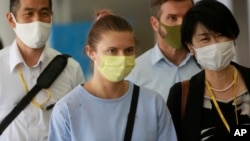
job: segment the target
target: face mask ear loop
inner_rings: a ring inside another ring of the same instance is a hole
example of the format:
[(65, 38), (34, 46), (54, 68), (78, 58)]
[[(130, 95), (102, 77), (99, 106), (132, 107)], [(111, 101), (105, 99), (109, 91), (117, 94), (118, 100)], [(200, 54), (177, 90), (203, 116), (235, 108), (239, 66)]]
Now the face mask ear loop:
[[(191, 47), (194, 50), (194, 53), (191, 54), (194, 56), (195, 63), (197, 64), (198, 67), (199, 67), (200, 69), (203, 69), (202, 66), (198, 63), (197, 58), (196, 58), (197, 56), (196, 56), (198, 54), (196, 53), (196, 49), (198, 49), (191, 44)], [(196, 54), (196, 55), (195, 55)]]
[(17, 25), (17, 23), (16, 19), (13, 13), (10, 13), (13, 20)]
[(51, 19), (50, 23), (52, 26), (53, 22), (53, 15), (51, 15)]
[(101, 67), (102, 66), (102, 62), (103, 58), (102, 60), (103, 56), (97, 55), (100, 59), (101, 60), (101, 64), (98, 63), (96, 59), (93, 61), (98, 67)]
[(237, 41), (233, 40), (234, 46), (236, 46), (236, 42)]
[(191, 46), (194, 50), (198, 49), (192, 45)]
[[(17, 27), (17, 23), (18, 24), (15, 17), (13, 13), (10, 13), (13, 20)], [(16, 27), (12, 28), (15, 30), (16, 28)]]
[(192, 45), (191, 46), (191, 47), (194, 51), (194, 53), (191, 53), (194, 55), (196, 53), (196, 49), (198, 49)]

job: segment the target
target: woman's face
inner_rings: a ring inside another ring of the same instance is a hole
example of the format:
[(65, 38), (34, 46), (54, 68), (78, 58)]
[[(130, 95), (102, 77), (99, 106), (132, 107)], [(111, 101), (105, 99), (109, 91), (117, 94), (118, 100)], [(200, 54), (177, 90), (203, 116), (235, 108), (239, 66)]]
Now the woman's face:
[(94, 57), (94, 59), (98, 62), (96, 63), (100, 63), (101, 56), (105, 55), (110, 56), (135, 56), (135, 40), (134, 35), (132, 32), (124, 31), (125, 32), (107, 31), (109, 32), (105, 32), (102, 36), (102, 38), (98, 43), (95, 50)]
[(225, 42), (232, 40), (233, 39), (227, 38), (229, 37), (224, 36), (220, 33), (217, 33), (213, 31), (209, 30), (203, 25), (200, 23), (198, 23), (196, 27), (195, 31), (192, 38), (192, 44), (188, 44), (188, 47), (191, 53), (194, 53), (194, 51), (193, 47), (198, 48), (204, 47), (209, 45), (218, 43)]

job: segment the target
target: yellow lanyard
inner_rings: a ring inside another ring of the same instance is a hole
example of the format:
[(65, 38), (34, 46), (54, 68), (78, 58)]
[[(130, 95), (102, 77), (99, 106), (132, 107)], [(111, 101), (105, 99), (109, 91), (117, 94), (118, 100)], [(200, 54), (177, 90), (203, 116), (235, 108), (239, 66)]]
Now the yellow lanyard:
[[(230, 133), (230, 127), (223, 114), (217, 102), (214, 94), (208, 81), (206, 80), (205, 82), (208, 89), (210, 95), (214, 104), (219, 115), (225, 126), (229, 133)], [(236, 95), (236, 85), (237, 75), (237, 71), (235, 67), (234, 70), (235, 68), (234, 75), (234, 99), (235, 109), (236, 123), (238, 126), (238, 119), (237, 110)]]
[[(40, 108), (42, 107), (40, 106), (46, 103), (50, 100), (51, 96), (51, 94), (50, 90), (46, 89), (43, 90), (48, 94), (48, 95), (47, 99), (43, 102), (40, 104), (39, 103), (35, 101), (35, 99), (32, 100), (32, 103), (35, 107)], [(25, 90), (27, 94), (29, 90), (26, 82), (24, 78), (22, 70), (19, 64), (18, 67), (17, 65), (19, 75), (22, 82), (23, 87)]]

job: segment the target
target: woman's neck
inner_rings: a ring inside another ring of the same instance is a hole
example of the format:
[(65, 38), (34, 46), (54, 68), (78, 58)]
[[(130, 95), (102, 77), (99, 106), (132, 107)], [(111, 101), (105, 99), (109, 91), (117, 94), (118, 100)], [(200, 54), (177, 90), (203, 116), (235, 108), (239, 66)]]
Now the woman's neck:
[(94, 77), (91, 80), (84, 85), (84, 88), (92, 94), (98, 97), (106, 99), (113, 99), (118, 98), (122, 96), (127, 92), (129, 83), (125, 81), (123, 81), (115, 83), (105, 80), (104, 79), (100, 80), (100, 78)]
[(219, 90), (228, 89), (226, 88), (232, 86), (232, 83), (234, 83), (234, 76), (237, 71), (236, 68), (235, 68), (231, 65), (228, 66), (228, 67), (221, 71), (215, 71), (205, 70), (205, 73), (206, 79), (209, 83), (212, 89), (213, 88), (217, 90)]

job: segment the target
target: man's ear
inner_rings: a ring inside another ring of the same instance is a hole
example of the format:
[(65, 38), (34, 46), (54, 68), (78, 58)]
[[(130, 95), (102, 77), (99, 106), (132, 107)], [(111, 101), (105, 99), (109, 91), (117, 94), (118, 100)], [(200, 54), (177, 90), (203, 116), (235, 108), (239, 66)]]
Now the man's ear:
[(10, 12), (9, 11), (6, 15), (7, 21), (9, 25), (13, 28), (15, 28), (16, 24), (14, 21), (13, 17), (14, 15), (12, 17), (12, 13)]
[(152, 16), (150, 18), (150, 22), (153, 29), (153, 30), (157, 32), (159, 28), (159, 22), (156, 17)]
[(91, 47), (88, 45), (85, 46), (85, 51), (89, 58), (93, 61), (95, 60), (95, 58), (94, 54), (95, 50)]

